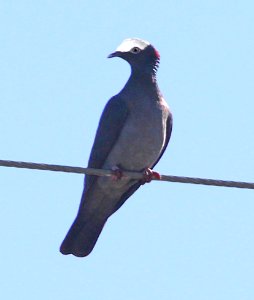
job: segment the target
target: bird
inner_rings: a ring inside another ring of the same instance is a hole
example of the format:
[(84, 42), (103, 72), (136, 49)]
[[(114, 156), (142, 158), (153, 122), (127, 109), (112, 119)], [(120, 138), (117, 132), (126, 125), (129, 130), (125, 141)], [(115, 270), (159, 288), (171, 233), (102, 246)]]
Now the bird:
[[(102, 113), (97, 130), (88, 163), (88, 168), (111, 169), (113, 175), (109, 177), (102, 177), (90, 175), (85, 176), (83, 191), (77, 215), (60, 247), (60, 252), (65, 255), (71, 254), (77, 257), (84, 257), (90, 254), (94, 247), (103, 228), (109, 217), (117, 211), (133, 193), (139, 189), (145, 182), (149, 182), (153, 178), (160, 178), (160, 174), (152, 170), (165, 152), (171, 136), (173, 121), (172, 114), (158, 87), (156, 75), (160, 60), (160, 54), (150, 42), (137, 38), (129, 38), (124, 40), (108, 58), (118, 57), (128, 62), (131, 68), (130, 77), (122, 90), (108, 101)], [(142, 172), (145, 177), (141, 180), (132, 179), (122, 176), (122, 171), (131, 171)]]

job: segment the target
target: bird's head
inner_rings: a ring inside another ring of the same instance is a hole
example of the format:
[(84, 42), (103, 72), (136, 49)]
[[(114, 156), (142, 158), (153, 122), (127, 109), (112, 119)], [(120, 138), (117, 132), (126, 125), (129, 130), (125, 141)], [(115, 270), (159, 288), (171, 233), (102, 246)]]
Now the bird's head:
[(117, 48), (115, 52), (111, 53), (108, 57), (109, 58), (115, 57), (119, 57), (125, 60), (130, 64), (133, 71), (150, 73), (155, 74), (157, 70), (159, 64), (160, 56), (158, 51), (147, 41), (136, 38), (130, 38), (124, 40)]

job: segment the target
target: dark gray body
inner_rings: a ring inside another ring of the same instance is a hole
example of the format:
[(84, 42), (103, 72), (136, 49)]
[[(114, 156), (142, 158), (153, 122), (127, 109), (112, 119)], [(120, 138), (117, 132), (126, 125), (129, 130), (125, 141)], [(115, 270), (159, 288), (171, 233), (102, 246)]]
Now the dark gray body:
[[(131, 76), (123, 90), (116, 96), (110, 99), (103, 111), (89, 160), (88, 167), (111, 169), (116, 166), (124, 170), (135, 171), (142, 171), (148, 168), (153, 168), (160, 158), (165, 150), (171, 135), (172, 125), (172, 116), (166, 103), (160, 93), (157, 85), (155, 77), (148, 74), (132, 72)], [(135, 180), (123, 178), (116, 181), (111, 178), (106, 177), (86, 176), (84, 189), (77, 217), (74, 222), (61, 246), (61, 252), (64, 254), (71, 254), (82, 257), (88, 255), (92, 250), (103, 227), (108, 218), (140, 187), (141, 182)]]

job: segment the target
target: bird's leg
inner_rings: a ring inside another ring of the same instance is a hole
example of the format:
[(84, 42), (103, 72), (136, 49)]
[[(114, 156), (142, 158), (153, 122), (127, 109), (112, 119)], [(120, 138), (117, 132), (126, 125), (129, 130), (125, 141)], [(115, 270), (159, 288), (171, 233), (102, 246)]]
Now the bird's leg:
[(146, 168), (143, 173), (143, 179), (141, 179), (141, 184), (149, 183), (150, 182), (154, 179), (156, 179), (160, 180), (161, 178), (160, 174), (159, 173), (154, 171), (149, 168)]
[(123, 178), (123, 171), (116, 165), (117, 166), (113, 166), (111, 170), (112, 170), (112, 174), (111, 177), (113, 181), (116, 181), (121, 180), (122, 176)]

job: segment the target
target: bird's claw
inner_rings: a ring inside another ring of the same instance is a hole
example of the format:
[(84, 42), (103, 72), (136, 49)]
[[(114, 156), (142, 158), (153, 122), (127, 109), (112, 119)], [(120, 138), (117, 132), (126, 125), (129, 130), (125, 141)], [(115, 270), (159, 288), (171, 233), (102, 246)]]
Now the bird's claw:
[(154, 179), (160, 180), (161, 178), (160, 174), (159, 173), (154, 171), (149, 168), (146, 168), (143, 173), (143, 177), (141, 181), (141, 184), (149, 183)]
[(113, 181), (117, 181), (122, 179), (121, 178), (123, 177), (123, 171), (117, 166), (113, 166), (111, 170), (112, 170), (112, 172), (111, 177)]

